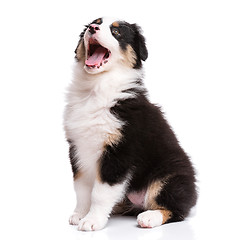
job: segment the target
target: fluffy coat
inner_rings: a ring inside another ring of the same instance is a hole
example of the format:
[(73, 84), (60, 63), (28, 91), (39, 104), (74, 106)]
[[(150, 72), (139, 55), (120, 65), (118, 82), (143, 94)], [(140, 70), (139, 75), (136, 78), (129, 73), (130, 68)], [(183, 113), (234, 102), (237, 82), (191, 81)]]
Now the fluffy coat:
[(143, 84), (143, 78), (142, 61), (146, 60), (148, 56), (144, 38), (139, 27), (135, 24), (130, 24), (123, 21), (116, 21), (105, 18), (100, 18), (87, 25), (81, 34), (76, 51), (76, 61), (73, 80), (68, 90), (64, 124), (66, 133), (66, 137), (70, 145), (70, 159), (73, 171), (74, 185), (77, 197), (77, 205), (70, 219), (70, 224), (77, 224), (79, 230), (89, 231), (102, 229), (106, 224), (110, 213), (136, 214), (138, 223), (142, 227), (154, 227), (166, 223), (183, 220), (195, 204), (197, 198), (195, 182), (195, 173), (189, 158), (179, 144), (175, 135), (161, 112), (160, 108), (150, 103), (147, 97), (147, 92)]

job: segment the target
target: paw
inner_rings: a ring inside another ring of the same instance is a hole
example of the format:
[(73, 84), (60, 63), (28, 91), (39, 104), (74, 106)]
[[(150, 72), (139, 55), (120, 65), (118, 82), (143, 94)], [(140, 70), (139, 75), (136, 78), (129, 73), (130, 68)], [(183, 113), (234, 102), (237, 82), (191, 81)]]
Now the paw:
[(69, 220), (69, 224), (72, 225), (78, 225), (80, 220), (82, 217), (82, 215), (78, 213), (74, 212), (70, 217)]
[(81, 231), (95, 231), (100, 230), (104, 228), (108, 220), (108, 218), (104, 218), (96, 216), (87, 216), (81, 220), (80, 221), (78, 226), (78, 230)]
[(161, 212), (158, 210), (148, 210), (138, 215), (137, 220), (138, 224), (143, 228), (151, 228), (156, 227), (162, 225), (163, 220), (163, 216)]

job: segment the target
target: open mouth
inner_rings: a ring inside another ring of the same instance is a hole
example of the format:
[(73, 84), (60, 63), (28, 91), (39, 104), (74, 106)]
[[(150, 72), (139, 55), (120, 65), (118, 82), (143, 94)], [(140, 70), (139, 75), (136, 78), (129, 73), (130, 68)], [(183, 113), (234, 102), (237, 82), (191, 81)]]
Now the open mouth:
[(107, 63), (111, 54), (110, 50), (109, 50), (101, 45), (95, 40), (91, 38), (89, 41), (88, 47), (87, 58), (85, 62), (86, 66), (90, 68), (99, 68), (103, 65)]

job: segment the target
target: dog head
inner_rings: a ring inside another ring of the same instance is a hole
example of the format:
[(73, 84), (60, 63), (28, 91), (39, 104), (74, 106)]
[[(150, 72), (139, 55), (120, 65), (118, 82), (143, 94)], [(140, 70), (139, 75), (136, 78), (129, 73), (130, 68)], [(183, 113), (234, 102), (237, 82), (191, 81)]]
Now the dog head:
[(87, 73), (92, 74), (96, 74), (100, 73), (104, 71), (108, 71), (113, 66), (125, 65), (131, 68), (138, 69), (142, 67), (142, 61), (145, 61), (147, 59), (148, 55), (144, 37), (141, 33), (140, 27), (135, 24), (130, 24), (124, 21), (114, 21), (110, 19), (106, 18), (100, 18), (95, 20), (87, 26), (80, 35), (80, 39), (77, 47), (75, 51), (77, 61), (83, 63), (84, 68)]

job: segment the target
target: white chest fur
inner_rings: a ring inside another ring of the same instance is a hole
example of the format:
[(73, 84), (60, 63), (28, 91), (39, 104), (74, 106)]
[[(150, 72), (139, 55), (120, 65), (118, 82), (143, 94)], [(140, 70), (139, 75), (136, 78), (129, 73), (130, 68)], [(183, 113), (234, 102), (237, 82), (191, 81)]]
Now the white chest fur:
[(87, 169), (93, 166), (100, 157), (106, 144), (110, 145), (120, 140), (121, 137), (120, 130), (125, 123), (116, 118), (110, 111), (110, 108), (114, 106), (118, 100), (123, 99), (132, 98), (136, 95), (123, 91), (132, 88), (141, 88), (136, 83), (136, 79), (140, 77), (142, 73), (140, 71), (127, 69), (120, 69), (96, 75), (91, 75), (84, 72), (81, 66), (77, 63), (74, 69), (74, 78), (68, 92), (64, 123), (66, 132), (66, 137), (74, 143), (77, 149), (78, 158), (80, 162), (79, 166)]

